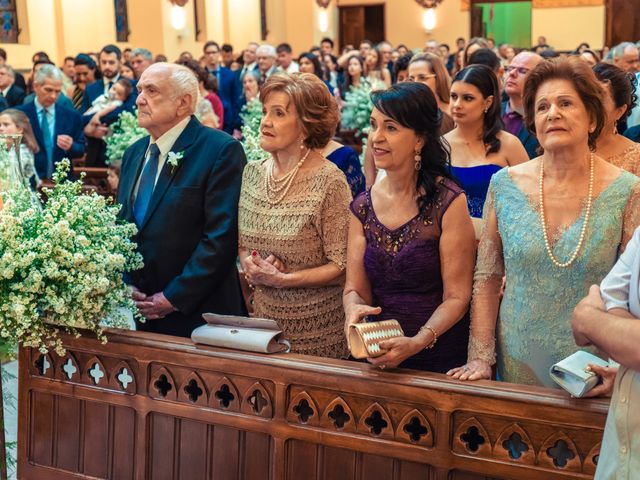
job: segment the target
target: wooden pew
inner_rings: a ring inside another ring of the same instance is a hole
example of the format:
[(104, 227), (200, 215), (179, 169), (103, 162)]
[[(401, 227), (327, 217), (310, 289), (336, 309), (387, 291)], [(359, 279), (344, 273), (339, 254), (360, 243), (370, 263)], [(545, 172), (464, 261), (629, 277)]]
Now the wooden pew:
[(91, 337), (64, 337), (67, 354), (62, 358), (25, 348), (20, 349), (18, 470), (20, 479), (136, 479), (359, 480), (590, 479), (595, 471), (608, 404), (605, 400), (574, 400), (561, 391), (492, 382), (460, 383), (441, 375), (402, 371), (376, 371), (367, 364), (288, 354), (270, 356), (194, 345), (187, 339), (142, 333), (113, 330), (105, 346)]

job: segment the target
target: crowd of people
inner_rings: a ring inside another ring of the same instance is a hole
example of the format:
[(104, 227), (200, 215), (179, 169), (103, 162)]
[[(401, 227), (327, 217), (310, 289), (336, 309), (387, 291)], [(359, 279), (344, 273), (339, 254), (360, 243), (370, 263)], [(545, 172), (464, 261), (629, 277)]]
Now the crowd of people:
[[(123, 52), (109, 44), (98, 53), (68, 57), (60, 69), (39, 51), (28, 83), (6, 63), (6, 55), (0, 50), (0, 100), (9, 108), (0, 113), (0, 133), (23, 132), (25, 151), (32, 153), (34, 176), (49, 179), (57, 160), (86, 156), (87, 165), (104, 165), (104, 137), (120, 113), (137, 107), (138, 121), (151, 134), (132, 145), (124, 155), (117, 198), (123, 217), (139, 226), (137, 240), (146, 265), (129, 279), (147, 331), (188, 336), (206, 311), (277, 319), (296, 352), (335, 358), (349, 358), (346, 332), (356, 322), (398, 319), (405, 335), (379, 343), (385, 354), (367, 361), (381, 369), (404, 367), (447, 374), (462, 381), (493, 378), (509, 382), (552, 387), (549, 368), (581, 347), (622, 363), (622, 367), (592, 367), (604, 380), (589, 396), (613, 394), (612, 411), (622, 411), (630, 395), (639, 401), (638, 358), (633, 346), (640, 340), (637, 265), (640, 254), (640, 145), (640, 107), (635, 91), (640, 63), (637, 45), (627, 42), (600, 53), (583, 43), (573, 52), (557, 54), (542, 37), (534, 48), (522, 51), (481, 38), (457, 41), (455, 50), (431, 40), (419, 52), (385, 42), (346, 46), (338, 56), (330, 38), (294, 59), (291, 46), (250, 43), (238, 57), (231, 46), (207, 41), (199, 60), (186, 51), (172, 64), (142, 48)], [(361, 85), (370, 85), (372, 108), (363, 175), (356, 152), (336, 140), (343, 97)], [(239, 142), (242, 106), (258, 97), (263, 106), (259, 143), (268, 159), (247, 164)], [(633, 457), (633, 447), (623, 456), (610, 446), (622, 441), (624, 429), (612, 421), (598, 466), (601, 479)]]

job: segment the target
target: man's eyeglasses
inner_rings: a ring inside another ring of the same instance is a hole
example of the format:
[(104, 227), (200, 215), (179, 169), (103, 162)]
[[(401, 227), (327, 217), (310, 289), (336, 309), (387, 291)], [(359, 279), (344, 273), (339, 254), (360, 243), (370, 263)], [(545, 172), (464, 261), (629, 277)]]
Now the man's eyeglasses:
[(505, 70), (506, 74), (509, 74), (515, 71), (520, 75), (526, 75), (530, 70), (530, 69), (523, 67), (507, 66)]

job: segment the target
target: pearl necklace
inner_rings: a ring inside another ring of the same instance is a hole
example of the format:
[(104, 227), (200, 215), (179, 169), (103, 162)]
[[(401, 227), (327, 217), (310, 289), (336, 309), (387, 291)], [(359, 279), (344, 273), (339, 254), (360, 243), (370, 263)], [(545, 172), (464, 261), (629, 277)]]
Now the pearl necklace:
[(273, 158), (267, 169), (267, 173), (265, 176), (265, 188), (267, 201), (272, 205), (275, 205), (281, 202), (288, 192), (298, 171), (308, 157), (312, 149), (308, 149), (306, 153), (297, 163), (295, 167), (282, 177), (278, 179), (276, 179), (273, 173), (273, 165), (274, 163)]
[(552, 262), (556, 267), (565, 268), (571, 265), (576, 259), (583, 244), (590, 215), (593, 197), (594, 173), (594, 156), (591, 152), (590, 159), (590, 170), (588, 194), (585, 217), (582, 226), (577, 246), (569, 260), (563, 263), (557, 260), (550, 245), (546, 225), (544, 209), (544, 195), (543, 191), (544, 177), (544, 163), (542, 159), (540, 165), (539, 188), (540, 211), (539, 213), (546, 250)]

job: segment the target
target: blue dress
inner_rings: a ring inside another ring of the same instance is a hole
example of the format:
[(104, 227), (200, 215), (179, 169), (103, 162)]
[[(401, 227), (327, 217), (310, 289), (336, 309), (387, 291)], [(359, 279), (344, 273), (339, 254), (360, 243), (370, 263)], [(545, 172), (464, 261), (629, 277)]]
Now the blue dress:
[(364, 174), (363, 174), (358, 154), (350, 147), (346, 146), (342, 146), (329, 154), (326, 158), (335, 164), (345, 175), (353, 196), (354, 198), (359, 194), (364, 191), (366, 186)]
[[(572, 334), (571, 315), (575, 306), (588, 292), (590, 285), (600, 283), (616, 262), (621, 245), (637, 225), (638, 178), (624, 171), (593, 199), (591, 214), (584, 238), (584, 243), (576, 260), (568, 268), (559, 268), (553, 265), (547, 253), (542, 233), (538, 209), (535, 201), (519, 188), (505, 168), (493, 176), (485, 206), (486, 215), (495, 212), (497, 225), (486, 216), (486, 228), (481, 238), (474, 280), (474, 296), (472, 308), (472, 344), (481, 333), (479, 324), (491, 315), (487, 301), (499, 291), (503, 275), (506, 279), (495, 335), (497, 350), (497, 371), (499, 378), (506, 382), (558, 388), (548, 375), (552, 365), (578, 350)], [(585, 214), (584, 210), (570, 226), (552, 235), (550, 239), (554, 254), (559, 261), (566, 261), (577, 246)], [(492, 331), (488, 338), (483, 338), (483, 343), (494, 340)], [(469, 358), (483, 358), (472, 353), (470, 348)]]
[(482, 218), (483, 214), (483, 208), (486, 198), (490, 182), (493, 175), (502, 169), (503, 167), (493, 164), (482, 165), (470, 167), (461, 167), (451, 166), (452, 173), (464, 190), (467, 197), (468, 209), (472, 218)]

